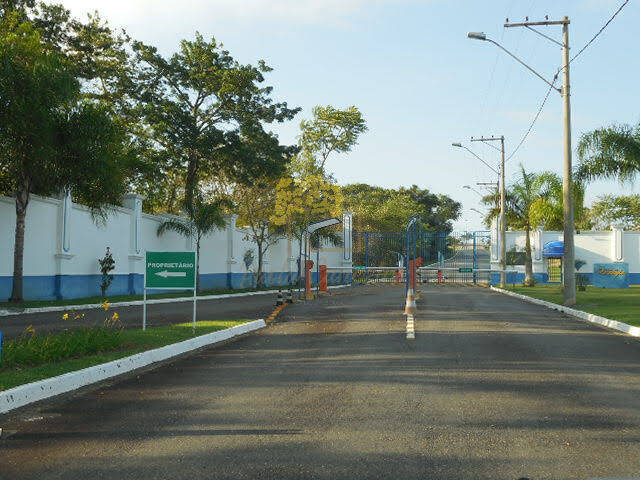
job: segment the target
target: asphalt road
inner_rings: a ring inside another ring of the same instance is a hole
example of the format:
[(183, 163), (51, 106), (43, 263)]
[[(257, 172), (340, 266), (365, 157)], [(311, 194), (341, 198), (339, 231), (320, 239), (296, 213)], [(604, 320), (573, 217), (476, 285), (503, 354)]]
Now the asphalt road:
[(76, 396), (3, 423), (10, 436), (0, 441), (0, 478), (5, 479), (240, 479), (348, 479), (371, 478), (406, 479), (565, 479), (639, 476), (640, 464), (640, 341), (574, 320), (550, 310), (480, 288), (443, 286), (423, 289), (416, 324), (416, 340), (405, 340), (401, 288), (370, 287), (365, 293), (335, 295), (310, 304), (297, 304), (284, 309), (280, 322), (256, 334), (98, 390)]
[[(83, 325), (89, 326), (99, 324), (104, 321), (105, 317), (117, 311), (121, 320), (127, 328), (142, 328), (142, 305), (126, 307), (114, 307), (106, 314), (102, 308), (96, 308), (89, 310), (78, 310), (76, 314), (85, 314), (83, 318), (75, 320), (63, 320), (62, 316), (65, 312), (60, 311), (41, 313), (34, 313), (5, 316), (0, 316), (0, 330), (6, 338), (13, 338), (24, 332), (25, 328), (31, 325), (39, 332), (48, 332)], [(275, 309), (276, 294), (262, 294), (257, 295), (208, 300), (198, 299), (197, 304), (197, 320), (237, 320), (265, 318)], [(157, 326), (188, 322), (192, 321), (192, 311), (193, 305), (192, 301), (180, 302), (147, 304), (147, 326)]]

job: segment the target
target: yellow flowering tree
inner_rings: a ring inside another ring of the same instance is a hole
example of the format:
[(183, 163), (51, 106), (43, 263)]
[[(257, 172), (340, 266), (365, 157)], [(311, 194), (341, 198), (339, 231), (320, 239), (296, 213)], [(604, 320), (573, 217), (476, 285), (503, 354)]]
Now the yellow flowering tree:
[(285, 177), (280, 179), (276, 187), (276, 198), (274, 212), (270, 219), (273, 225), (281, 227), (290, 235), (299, 235), (309, 223), (331, 217), (340, 217), (344, 200), (339, 185), (329, 182), (320, 174), (313, 174), (301, 177)]

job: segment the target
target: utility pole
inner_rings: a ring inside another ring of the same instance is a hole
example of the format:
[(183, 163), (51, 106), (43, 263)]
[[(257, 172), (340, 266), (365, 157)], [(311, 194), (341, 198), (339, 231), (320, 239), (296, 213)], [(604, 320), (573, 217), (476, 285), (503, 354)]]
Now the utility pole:
[[(563, 182), (564, 246), (563, 263), (563, 279), (564, 305), (571, 306), (576, 304), (575, 269), (574, 260), (575, 256), (574, 235), (574, 216), (572, 176), (571, 122), (570, 93), (569, 29), (570, 19), (565, 15), (562, 20), (518, 23), (505, 23), (504, 28), (517, 27), (524, 27), (561, 46), (562, 50), (562, 61), (563, 85), (560, 91), (563, 99), (563, 112), (564, 120), (563, 125), (564, 147)], [(533, 26), (548, 26), (551, 25), (562, 25), (563, 39), (561, 43), (534, 29)], [(554, 84), (545, 80), (554, 89)]]
[(492, 137), (471, 138), (471, 141), (489, 142), (492, 141), (500, 141), (501, 145), (501, 161), (499, 186), (500, 194), (500, 216), (499, 220), (500, 228), (500, 246), (499, 250), (501, 270), (500, 275), (500, 287), (503, 288), (506, 286), (506, 233), (505, 196), (505, 157), (504, 136)]

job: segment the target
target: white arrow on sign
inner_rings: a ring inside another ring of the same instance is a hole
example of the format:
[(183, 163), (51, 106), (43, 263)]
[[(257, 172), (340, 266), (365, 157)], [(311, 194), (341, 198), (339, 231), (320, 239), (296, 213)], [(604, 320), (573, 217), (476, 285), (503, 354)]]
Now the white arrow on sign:
[(164, 278), (171, 277), (186, 277), (186, 272), (169, 272), (165, 270), (165, 271), (160, 272), (156, 272), (155, 274)]

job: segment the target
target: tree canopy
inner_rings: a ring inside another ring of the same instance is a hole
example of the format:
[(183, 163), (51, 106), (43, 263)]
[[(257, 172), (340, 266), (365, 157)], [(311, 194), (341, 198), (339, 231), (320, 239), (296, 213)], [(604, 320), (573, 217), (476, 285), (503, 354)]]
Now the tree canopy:
[(404, 230), (409, 219), (416, 214), (421, 214), (424, 231), (433, 231), (450, 232), (453, 228), (452, 222), (460, 217), (462, 205), (458, 202), (443, 194), (435, 194), (426, 189), (421, 189), (415, 185), (408, 188), (391, 189), (363, 184), (353, 184), (342, 187), (342, 193), (345, 199), (345, 208), (354, 212), (354, 230), (366, 231), (397, 232)]

